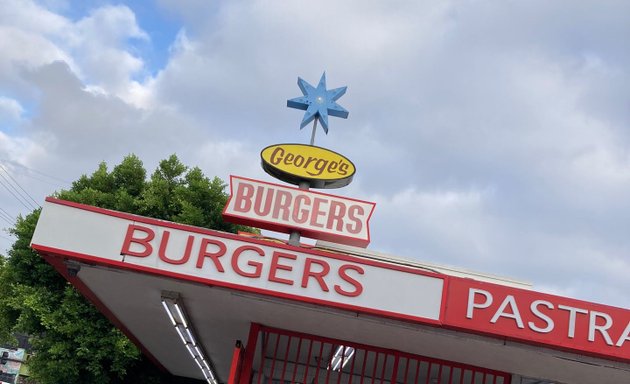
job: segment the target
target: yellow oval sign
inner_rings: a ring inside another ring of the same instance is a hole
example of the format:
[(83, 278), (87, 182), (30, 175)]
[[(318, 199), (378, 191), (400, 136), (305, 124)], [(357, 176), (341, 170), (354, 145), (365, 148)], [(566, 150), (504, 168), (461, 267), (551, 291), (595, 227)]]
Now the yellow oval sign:
[(310, 188), (337, 188), (345, 186), (350, 183), (355, 172), (355, 165), (344, 156), (333, 151), (320, 147), (301, 144), (278, 144), (264, 148), (261, 153), (263, 169), (271, 175), (283, 181), (297, 185), (308, 182)]

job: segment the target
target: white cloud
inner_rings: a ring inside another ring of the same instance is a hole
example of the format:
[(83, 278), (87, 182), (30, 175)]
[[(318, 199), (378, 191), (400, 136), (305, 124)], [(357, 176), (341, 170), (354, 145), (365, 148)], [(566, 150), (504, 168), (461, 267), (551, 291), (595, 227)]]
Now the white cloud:
[(426, 260), (443, 260), (450, 264), (461, 258), (474, 256), (476, 260), (492, 257), (489, 248), (491, 228), (488, 224), (491, 219), (483, 207), (493, 195), (492, 189), (460, 191), (453, 190), (441, 191), (419, 191), (409, 188), (388, 196), (377, 195), (370, 196), (368, 200), (377, 202), (377, 210), (374, 214), (379, 216), (378, 222), (372, 230), (374, 239), (382, 239), (384, 234), (388, 238), (384, 243), (393, 251), (404, 252), (404, 256)]
[(70, 49), (76, 51), (77, 60), (87, 81), (92, 84), (98, 85), (108, 92), (124, 98), (130, 94), (128, 88), (133, 81), (132, 77), (143, 69), (144, 63), (142, 59), (134, 55), (126, 48), (126, 44), (129, 39), (149, 40), (148, 35), (139, 27), (132, 11), (125, 6), (105, 6), (95, 10), (88, 16), (78, 21), (75, 25), (71, 36)]
[(160, 1), (161, 10), (183, 23), (166, 64), (154, 78), (145, 73), (145, 59), (135, 46), (154, 42), (128, 6), (103, 6), (74, 21), (36, 3), (6, 0), (0, 11), (0, 87), (7, 90), (2, 108), (14, 128), (0, 136), (1, 155), (70, 180), (93, 169), (101, 159), (114, 163), (130, 151), (139, 154), (149, 168), (174, 151), (188, 164), (200, 164), (207, 174), (225, 177), (231, 173), (266, 179), (259, 167), (258, 151), (271, 143), (308, 141), (310, 129), (298, 130), (301, 112), (285, 109), (286, 99), (298, 96), (297, 75), (312, 83), (326, 70), (330, 87), (350, 86), (340, 103), (350, 111), (349, 120), (333, 119), (328, 137), (318, 131), (317, 142), (347, 155), (359, 168), (353, 184), (344, 190), (331, 192), (377, 201), (372, 233), (374, 249), (532, 281), (539, 287), (601, 302), (627, 306), (629, 284), (623, 276), (630, 247), (630, 204), (626, 196), (630, 186), (630, 55), (623, 37), (630, 34), (629, 5), (612, 2), (583, 3), (535, 1), (524, 3), (497, 1), (475, 2), (396, 2), (395, 6), (374, 1), (300, 3)]
[(39, 35), (52, 36), (62, 34), (71, 27), (69, 21), (62, 16), (48, 10), (29, 0), (3, 0), (0, 9), (0, 22), (5, 26), (11, 26), (26, 32)]
[(29, 31), (7, 26), (0, 25), (0, 49), (3, 53), (0, 57), (0, 65), (4, 72), (0, 76), (3, 81), (10, 81), (19, 76), (19, 71), (25, 68), (33, 68), (57, 60), (62, 60), (70, 64), (74, 63), (69, 55), (51, 41), (42, 35), (33, 33)]
[(24, 137), (18, 137), (10, 136), (0, 131), (0, 155), (3, 161), (8, 159), (25, 165), (30, 164), (33, 157), (38, 157), (45, 153), (45, 142), (35, 142), (34, 140)]
[(17, 100), (3, 96), (0, 96), (0, 129), (3, 125), (18, 122), (21, 118), (24, 111), (23, 107), (21, 105)]
[(128, 47), (130, 41), (149, 41), (149, 37), (138, 25), (134, 13), (126, 6), (105, 6), (95, 9), (89, 14), (76, 22), (54, 13), (31, 1), (19, 1), (5, 0), (0, 13), (0, 51), (4, 52), (0, 60), (0, 66), (3, 70), (5, 81), (19, 83), (23, 68), (33, 69), (55, 61), (64, 61), (87, 86), (100, 88), (105, 92), (122, 98), (141, 103), (140, 90), (141, 84), (133, 77), (142, 74), (144, 67), (144, 61)]
[(258, 155), (258, 148), (252, 148), (248, 145), (238, 141), (226, 141), (208, 139), (198, 143), (196, 150), (191, 153), (191, 160), (201, 167), (207, 175), (214, 175), (218, 176), (227, 182), (230, 175), (251, 175), (257, 173), (260, 168), (260, 159)]

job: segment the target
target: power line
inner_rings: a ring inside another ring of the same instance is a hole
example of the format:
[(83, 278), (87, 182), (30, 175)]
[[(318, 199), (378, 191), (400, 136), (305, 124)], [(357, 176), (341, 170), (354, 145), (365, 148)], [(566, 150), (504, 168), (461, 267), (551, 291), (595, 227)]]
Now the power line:
[[(1, 162), (9, 163), (20, 168), (22, 168), (41, 175), (54, 180), (58, 182), (60, 182), (66, 185), (71, 185), (72, 183), (66, 180), (50, 175), (38, 170), (31, 168), (28, 167), (24, 165), (10, 160), (4, 159), (0, 159)], [(32, 177), (32, 176), (25, 174), (23, 175), (27, 176)], [(44, 180), (38, 179), (36, 179), (42, 181)]]
[(1, 238), (5, 239), (9, 241), (13, 241), (15, 240), (8, 237), (1, 235), (0, 234), (0, 238)]
[[(6, 181), (6, 184), (0, 180), (0, 184), (1, 184), (15, 197), (28, 209), (36, 209), (36, 206), (35, 206), (29, 201), (24, 196), (6, 177), (0, 173), (0, 177)], [(11, 189), (9, 189), (10, 186)], [(15, 193), (12, 192), (15, 191)], [(10, 190), (12, 189), (13, 191)], [(19, 194), (19, 199), (18, 197)], [(7, 186), (8, 183), (8, 187)]]
[(7, 211), (1, 207), (0, 208), (0, 212), (2, 212), (8, 217), (12, 220), (16, 220), (16, 218), (14, 217)]
[[(31, 210), (36, 208), (34, 207), (30, 207), (12, 191), (5, 183), (0, 180), (0, 184), (17, 200), (28, 210)], [(2, 176), (1, 173), (0, 176)]]
[(0, 208), (0, 218), (11, 225), (14, 225), (15, 221), (15, 219), (10, 216), (4, 209)]
[(4, 220), (7, 223), (12, 226), (15, 224), (12, 222), (4, 216), (2, 215), (0, 215), (0, 219)]
[(64, 188), (66, 188), (67, 187), (58, 182), (55, 182), (38, 177), (35, 176), (27, 173), (22, 173), (21, 175), (38, 181), (43, 183), (57, 187)]
[(2, 164), (0, 164), (0, 168), (4, 171), (15, 184), (16, 185), (34, 202), (37, 207), (41, 207), (29, 193), (16, 181)]

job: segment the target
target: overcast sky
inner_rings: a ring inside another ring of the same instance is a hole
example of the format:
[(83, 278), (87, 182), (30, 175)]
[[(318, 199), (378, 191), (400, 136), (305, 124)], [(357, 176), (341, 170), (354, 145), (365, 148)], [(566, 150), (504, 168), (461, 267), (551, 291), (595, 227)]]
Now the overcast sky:
[[(371, 249), (407, 258), (460, 267), (531, 282), (539, 290), (630, 309), (630, 7), (628, 1), (482, 1), (236, 1), (174, 0), (121, 2), (0, 0), (0, 165), (3, 186), (13, 179), (36, 201), (19, 201), (10, 188), (0, 188), (0, 224), (7, 228), (12, 218), (30, 211), (30, 207), (104, 161), (113, 166), (129, 153), (137, 154), (151, 173), (159, 160), (175, 152), (185, 164), (200, 166), (207, 175), (227, 179), (230, 174), (271, 181), (259, 166), (259, 152), (264, 146), (284, 142), (309, 142), (310, 129), (299, 130), (303, 112), (286, 108), (286, 100), (301, 95), (296, 83), (298, 76), (315, 85), (326, 70), (329, 89), (347, 85), (348, 93), (337, 102), (350, 111), (348, 120), (331, 117), (329, 135), (317, 131), (317, 144), (347, 155), (358, 168), (353, 185), (331, 192), (377, 203), (371, 225)], [(11, 235), (1, 232), (0, 250), (10, 247)]]

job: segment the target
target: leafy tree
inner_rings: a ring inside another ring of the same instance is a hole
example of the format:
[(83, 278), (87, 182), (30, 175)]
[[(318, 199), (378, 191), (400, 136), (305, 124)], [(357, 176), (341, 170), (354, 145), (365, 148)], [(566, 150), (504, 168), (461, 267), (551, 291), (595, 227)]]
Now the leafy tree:
[[(30, 372), (39, 383), (157, 383), (194, 382), (189, 380), (179, 380), (160, 372), (142, 357), (138, 349), (49, 265), (32, 250), (29, 245), (41, 210), (37, 210), (24, 217), (19, 217), (15, 226), (11, 231), (17, 239), (8, 253), (8, 258), (0, 260), (0, 341), (9, 342), (12, 332), (22, 332), (30, 335), (35, 354), (29, 361)], [(208, 179), (198, 167), (189, 169), (174, 155), (162, 161), (148, 180), (141, 160), (134, 155), (129, 155), (110, 172), (105, 163), (101, 163), (92, 175), (80, 177), (70, 189), (57, 192), (56, 198), (188, 224), (232, 232), (253, 229), (223, 222), (221, 212), (227, 200), (224, 183), (218, 178)]]

